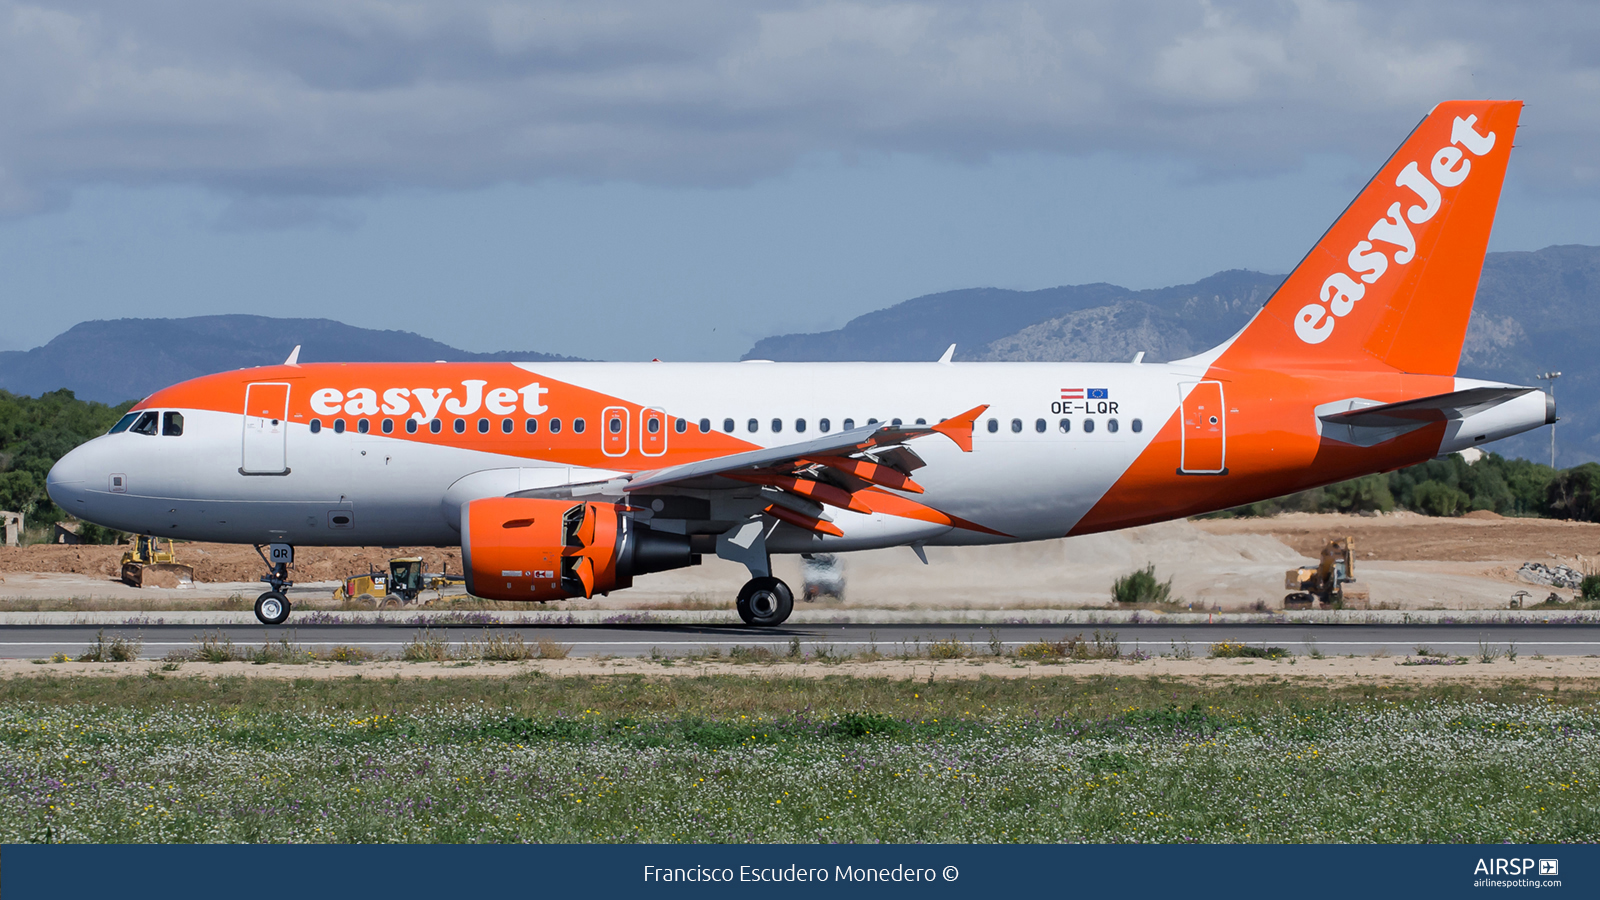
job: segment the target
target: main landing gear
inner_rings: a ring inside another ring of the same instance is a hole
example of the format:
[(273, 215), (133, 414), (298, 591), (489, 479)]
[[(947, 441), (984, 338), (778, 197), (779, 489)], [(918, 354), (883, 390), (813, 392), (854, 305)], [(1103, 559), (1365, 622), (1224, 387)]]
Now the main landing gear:
[(254, 547), (268, 567), (268, 574), (259, 579), (269, 585), (270, 589), (257, 598), (254, 608), (255, 615), (264, 625), (282, 625), (291, 613), (291, 605), (285, 594), (285, 588), (294, 583), (288, 578), (288, 567), (293, 559), (292, 547), (285, 544), (270, 544), (271, 559), (262, 550), (261, 544)]
[(752, 578), (739, 592), (736, 603), (736, 608), (741, 618), (747, 625), (769, 627), (781, 625), (792, 612), (794, 599), (791, 590), (783, 581), (770, 576)]

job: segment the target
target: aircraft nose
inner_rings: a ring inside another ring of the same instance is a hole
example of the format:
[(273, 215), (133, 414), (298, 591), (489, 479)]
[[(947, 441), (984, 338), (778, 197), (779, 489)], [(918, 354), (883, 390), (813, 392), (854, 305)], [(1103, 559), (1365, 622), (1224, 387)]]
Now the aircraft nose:
[(89, 472), (86, 455), (82, 447), (70, 451), (49, 470), (46, 487), (48, 495), (59, 506), (71, 512), (84, 502)]

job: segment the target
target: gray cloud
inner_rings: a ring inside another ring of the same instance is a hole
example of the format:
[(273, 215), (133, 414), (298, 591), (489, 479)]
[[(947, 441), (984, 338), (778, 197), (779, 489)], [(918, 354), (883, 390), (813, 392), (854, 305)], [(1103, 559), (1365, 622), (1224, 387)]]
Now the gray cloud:
[[(1535, 188), (1552, 192), (1600, 190), (1593, 149), (1600, 132), (1600, 9), (1587, 3), (1419, 2), (1082, 2), (501, 3), (470, 0), (332, 3), (303, 0), (31, 3), (0, 0), (0, 210), (18, 214), (48, 206), (82, 183), (197, 184), (247, 197), (335, 197), (401, 186), (456, 188), (549, 178), (622, 179), (661, 184), (733, 185), (783, 171), (804, 154), (897, 151), (968, 160), (1016, 150), (1076, 154), (1110, 151), (1177, 157), (1215, 174), (1281, 169), (1317, 152), (1382, 154), (1437, 100), (1470, 96), (1520, 97), (1530, 102), (1519, 141), (1518, 171)], [(316, 206), (268, 206), (245, 220), (294, 221)]]

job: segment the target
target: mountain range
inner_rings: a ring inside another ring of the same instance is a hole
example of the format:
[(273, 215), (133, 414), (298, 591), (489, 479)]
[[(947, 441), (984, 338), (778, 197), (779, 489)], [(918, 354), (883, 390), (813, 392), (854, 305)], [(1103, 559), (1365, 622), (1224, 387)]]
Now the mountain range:
[[(743, 358), (801, 361), (932, 361), (954, 342), (957, 360), (1125, 361), (1142, 351), (1149, 363), (1182, 358), (1217, 345), (1242, 328), (1282, 282), (1284, 276), (1231, 269), (1187, 285), (1137, 291), (1102, 283), (1024, 291), (978, 288), (930, 294), (862, 315), (834, 331), (773, 336), (757, 342)], [(296, 343), (304, 361), (552, 361), (572, 358), (537, 352), (471, 353), (410, 332), (364, 329), (325, 319), (279, 319), (242, 314), (174, 319), (130, 319), (83, 322), (34, 350), (0, 352), (0, 388), (27, 395), (68, 387), (80, 397), (114, 403), (143, 396), (163, 386), (211, 372), (282, 362)], [(1559, 465), (1568, 466), (1600, 457), (1600, 247), (1562, 245), (1531, 252), (1488, 253), (1458, 372), (1463, 376), (1536, 386), (1538, 373), (1557, 369)], [(1548, 461), (1548, 432), (1541, 429), (1493, 445), (1502, 454)]]

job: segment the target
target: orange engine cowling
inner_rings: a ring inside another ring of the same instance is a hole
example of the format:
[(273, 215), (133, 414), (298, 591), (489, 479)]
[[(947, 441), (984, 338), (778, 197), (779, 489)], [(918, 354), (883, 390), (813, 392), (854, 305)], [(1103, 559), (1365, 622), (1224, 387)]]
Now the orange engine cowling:
[(699, 564), (700, 556), (690, 551), (688, 536), (654, 531), (624, 510), (611, 505), (560, 500), (499, 497), (474, 500), (462, 506), (461, 535), (467, 589), (472, 595), (488, 599), (541, 601), (591, 596), (630, 586), (635, 575)]

